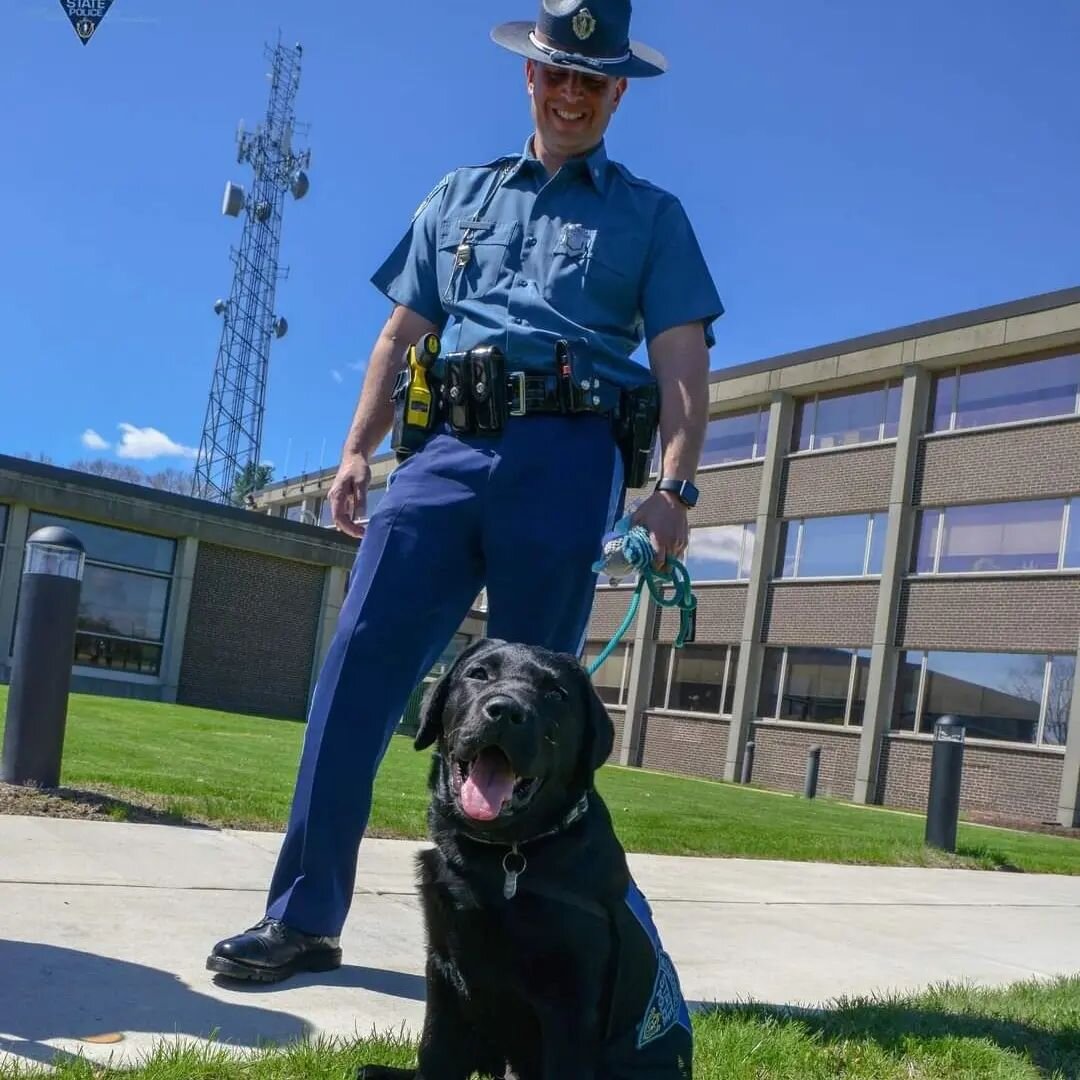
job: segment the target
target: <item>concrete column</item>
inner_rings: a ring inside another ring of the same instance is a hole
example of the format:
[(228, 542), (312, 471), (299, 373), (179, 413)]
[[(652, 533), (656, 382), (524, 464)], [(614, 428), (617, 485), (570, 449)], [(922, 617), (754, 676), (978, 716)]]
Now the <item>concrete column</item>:
[(1080, 650), (1078, 650), (1077, 665), (1070, 708), (1069, 727), (1059, 802), (1058, 820), (1061, 825), (1069, 828), (1080, 827)]
[(309, 704), (338, 623), (346, 592), (346, 587), (349, 571), (344, 567), (335, 566), (328, 568), (325, 574), (320, 612), (313, 655), (313, 661), (309, 679), (309, 689), (308, 698)]
[(171, 592), (170, 606), (163, 649), (163, 658), (160, 676), (162, 681), (161, 700), (168, 703), (176, 703), (191, 601), (193, 583), (198, 557), (199, 540), (193, 537), (184, 537), (177, 541), (176, 563)]
[(741, 774), (742, 757), (756, 716), (764, 648), (761, 639), (769, 586), (774, 574), (780, 530), (777, 515), (785, 459), (791, 443), (794, 401), (788, 394), (776, 394), (770, 408), (767, 448), (763, 466), (756, 523), (755, 542), (736, 676), (736, 686), (724, 770), (724, 780), (737, 781)]
[(874, 629), (867, 693), (853, 796), (855, 803), (871, 803), (878, 800), (877, 782), (881, 747), (891, 723), (900, 651), (895, 644), (896, 625), (903, 585), (909, 564), (915, 517), (912, 494), (921, 436), (925, 430), (931, 379), (926, 370), (908, 367), (903, 381), (899, 427), (890, 494), (886, 537)]
[(25, 549), (25, 543), (29, 522), (29, 509), (24, 506), (10, 505), (0, 573), (0, 681), (7, 682), (10, 677), (10, 658), (13, 645), (14, 620)]
[(636, 766), (640, 764), (640, 736), (651, 688), (656, 650), (656, 640), (661, 610), (646, 588), (642, 593), (642, 597), (635, 622), (630, 671), (628, 677), (624, 724), (619, 759), (620, 764), (626, 766)]

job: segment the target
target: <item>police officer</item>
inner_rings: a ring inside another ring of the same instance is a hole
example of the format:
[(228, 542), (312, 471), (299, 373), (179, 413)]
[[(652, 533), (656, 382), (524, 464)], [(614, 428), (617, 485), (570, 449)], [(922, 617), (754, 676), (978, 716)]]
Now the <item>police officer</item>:
[[(662, 55), (629, 39), (631, 0), (542, 0), (537, 21), (507, 23), (492, 30), (494, 42), (523, 56), (534, 129), (522, 152), (452, 172), (436, 186), (372, 281), (394, 305), (376, 342), (330, 498), (337, 527), (362, 539), (338, 625), (313, 695), (288, 829), (271, 883), (265, 916), (255, 927), (215, 945), (206, 967), (229, 976), (271, 983), (299, 971), (326, 971), (341, 965), (340, 933), (352, 899), (358, 848), (367, 824), (375, 775), (407, 698), (444, 649), (482, 587), (488, 588), (488, 635), (580, 654), (594, 597), (600, 540), (622, 512), (625, 471), (610, 417), (601, 410), (568, 412), (548, 388), (556, 371), (555, 343), (568, 340), (598, 381), (601, 398), (654, 381), (660, 392), (661, 475), (656, 490), (635, 511), (635, 521), (649, 529), (660, 561), (687, 546), (687, 516), (706, 423), (711, 323), (724, 311), (687, 216), (677, 198), (607, 158), (603, 136), (632, 79), (657, 76), (667, 69)], [(384, 498), (363, 528), (371, 456), (393, 426), (392, 390), (407, 347), (429, 332), (440, 333), (445, 352), (496, 344), (518, 376), (507, 380), (510, 415), (497, 433), (455, 430), (444, 422), (392, 473)], [(647, 343), (649, 368), (629, 359), (643, 339)]]

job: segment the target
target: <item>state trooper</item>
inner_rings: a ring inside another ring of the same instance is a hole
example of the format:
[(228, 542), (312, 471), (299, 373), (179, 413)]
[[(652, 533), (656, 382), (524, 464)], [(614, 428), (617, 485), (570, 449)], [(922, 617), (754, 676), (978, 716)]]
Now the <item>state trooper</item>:
[[(212, 947), (207, 969), (237, 978), (273, 982), (300, 971), (330, 971), (342, 963), (339, 938), (352, 898), (359, 845), (367, 825), (376, 772), (411, 691), (433, 666), (486, 584), (489, 635), (580, 655), (593, 601), (601, 539), (623, 513), (627, 473), (608, 407), (614, 395), (652, 385), (659, 393), (660, 479), (633, 517), (651, 533), (658, 562), (684, 551), (707, 415), (710, 327), (724, 309), (681, 201), (606, 156), (604, 133), (626, 94), (629, 79), (660, 76), (668, 67), (662, 54), (629, 39), (631, 0), (543, 0), (536, 21), (501, 24), (490, 33), (496, 44), (523, 56), (534, 129), (522, 152), (451, 172), (434, 188), (372, 281), (394, 305), (375, 345), (329, 499), (338, 529), (362, 538), (338, 624), (313, 695), (288, 827), (259, 924)], [(493, 344), (506, 356), (508, 411), (498, 431), (470, 432), (443, 422), (393, 472), (381, 503), (363, 526), (371, 457), (393, 425), (392, 393), (407, 347), (433, 331), (453, 353)], [(566, 341), (592, 374), (602, 407), (568, 409), (559, 385), (555, 346)], [(630, 357), (644, 339), (649, 368)]]

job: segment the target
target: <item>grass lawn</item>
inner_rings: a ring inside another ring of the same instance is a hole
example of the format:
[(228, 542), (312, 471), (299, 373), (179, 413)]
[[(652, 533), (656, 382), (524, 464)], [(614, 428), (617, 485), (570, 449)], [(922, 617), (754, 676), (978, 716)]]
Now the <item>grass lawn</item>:
[[(695, 1080), (1074, 1080), (1080, 1076), (1080, 978), (1047, 983), (1030, 982), (988, 991), (944, 986), (916, 996), (841, 1001), (826, 1011), (801, 1013), (750, 1004), (695, 1016)], [(56, 1073), (0, 1067), (1, 1080), (51, 1075), (64, 1080), (352, 1080), (359, 1063), (406, 1065), (414, 1063), (414, 1046), (398, 1038), (382, 1037), (355, 1043), (299, 1043), (282, 1050), (266, 1050), (240, 1060), (221, 1049), (184, 1050), (166, 1045), (132, 1071), (105, 1069), (77, 1060), (59, 1063)]]
[[(621, 840), (629, 851), (665, 854), (748, 857), (890, 865), (930, 865), (1080, 874), (1080, 843), (1074, 839), (961, 824), (955, 858), (924, 848), (922, 817), (820, 799), (811, 801), (743, 787), (606, 766), (596, 784), (610, 807)], [(82, 695), (71, 696), (61, 785), (108, 792), (120, 801), (113, 815), (123, 819), (125, 799), (144, 805), (149, 797), (156, 806), (189, 819), (224, 826), (279, 830), (286, 820), (304, 728), (299, 723), (241, 716), (200, 709)], [(369, 835), (411, 838), (424, 837), (429, 753), (417, 754), (407, 738), (394, 738), (379, 774)], [(6, 688), (0, 686), (0, 721), (6, 705)]]

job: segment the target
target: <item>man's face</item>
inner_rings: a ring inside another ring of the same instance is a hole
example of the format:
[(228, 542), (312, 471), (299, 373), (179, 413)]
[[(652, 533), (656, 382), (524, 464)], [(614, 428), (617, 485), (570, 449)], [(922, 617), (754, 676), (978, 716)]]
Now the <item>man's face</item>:
[(588, 74), (566, 68), (546, 65), (528, 59), (526, 66), (527, 83), (532, 102), (533, 119), (545, 147), (560, 156), (571, 157), (588, 151), (600, 142), (627, 87), (627, 80), (598, 74)]

